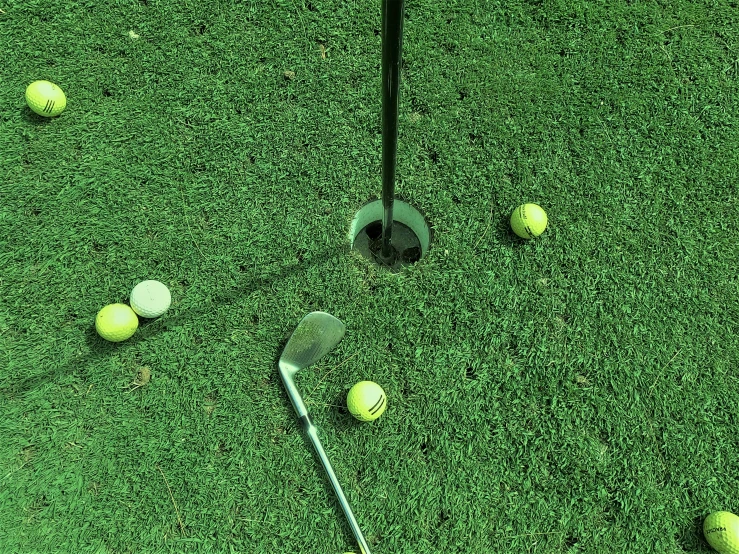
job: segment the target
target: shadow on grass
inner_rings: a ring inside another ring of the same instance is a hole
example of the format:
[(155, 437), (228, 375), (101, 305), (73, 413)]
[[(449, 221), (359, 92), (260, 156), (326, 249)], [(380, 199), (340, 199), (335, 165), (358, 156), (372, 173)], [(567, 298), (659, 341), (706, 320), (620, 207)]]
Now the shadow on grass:
[[(336, 248), (326, 249), (314, 258), (298, 264), (278, 274), (263, 278), (251, 278), (246, 276), (242, 284), (221, 292), (218, 296), (212, 297), (212, 301), (202, 307), (191, 308), (179, 314), (152, 320), (141, 318), (139, 328), (135, 335), (122, 343), (110, 343), (99, 337), (95, 329), (93, 316), (85, 330), (85, 340), (91, 353), (74, 361), (36, 374), (23, 377), (7, 375), (0, 383), (0, 393), (12, 395), (25, 394), (54, 380), (104, 357), (120, 348), (130, 347), (161, 333), (178, 327), (184, 323), (194, 321), (212, 310), (212, 305), (226, 305), (256, 290), (265, 290), (273, 287), (275, 283), (295, 275), (309, 268), (323, 265), (336, 264), (339, 258), (351, 255), (349, 244)], [(275, 367), (286, 342), (294, 329), (290, 328), (281, 345), (276, 347)], [(323, 307), (314, 307), (317, 311)]]
[[(99, 359), (118, 349), (134, 345), (160, 333), (174, 329), (186, 322), (193, 321), (212, 310), (212, 304), (224, 305), (231, 303), (244, 296), (257, 290), (272, 288), (276, 282), (291, 277), (312, 267), (331, 264), (335, 265), (342, 257), (354, 256), (356, 263), (370, 266), (372, 263), (345, 243), (337, 247), (325, 249), (314, 258), (297, 264), (279, 274), (263, 278), (255, 278), (245, 277), (243, 284), (222, 292), (203, 307), (189, 308), (182, 313), (153, 320), (140, 318), (140, 325), (136, 334), (128, 340), (118, 344), (107, 342), (98, 335), (94, 327), (94, 317), (85, 330), (85, 338), (91, 354), (64, 365), (26, 377), (8, 376), (0, 383), (0, 392), (11, 395), (24, 394), (32, 390)], [(523, 248), (534, 242), (518, 238), (511, 230), (506, 218), (500, 218), (492, 231), (493, 245), (499, 248)], [(294, 328), (290, 327), (279, 345), (275, 345), (274, 367), (276, 368), (281, 352)], [(311, 306), (316, 310), (328, 310), (326, 306)], [(349, 415), (346, 421), (347, 426), (353, 423), (353, 418)], [(125, 303), (126, 298), (116, 300)], [(426, 258), (418, 263), (423, 264)]]

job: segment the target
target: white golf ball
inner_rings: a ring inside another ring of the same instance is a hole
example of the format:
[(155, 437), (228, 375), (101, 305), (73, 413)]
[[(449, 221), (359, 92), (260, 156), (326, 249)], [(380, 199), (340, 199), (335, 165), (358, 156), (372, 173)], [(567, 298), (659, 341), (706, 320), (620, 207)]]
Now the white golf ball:
[(131, 294), (130, 299), (130, 303), (133, 310), (139, 315), (145, 318), (155, 318), (164, 314), (169, 308), (171, 304), (171, 294), (168, 288), (161, 282), (154, 280), (147, 280), (136, 285)]

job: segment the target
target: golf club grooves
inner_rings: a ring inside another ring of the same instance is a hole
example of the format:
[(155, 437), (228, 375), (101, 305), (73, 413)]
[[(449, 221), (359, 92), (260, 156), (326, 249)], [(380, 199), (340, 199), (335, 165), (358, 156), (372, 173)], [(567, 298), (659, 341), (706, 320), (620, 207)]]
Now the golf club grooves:
[(404, 8), (404, 0), (382, 0), (382, 96), (383, 148), (382, 152), (383, 208), (384, 206), (382, 245), (381, 256), (388, 260), (392, 255), (392, 248), (391, 244), (393, 220), (393, 212), (397, 154), (400, 69), (402, 56)]

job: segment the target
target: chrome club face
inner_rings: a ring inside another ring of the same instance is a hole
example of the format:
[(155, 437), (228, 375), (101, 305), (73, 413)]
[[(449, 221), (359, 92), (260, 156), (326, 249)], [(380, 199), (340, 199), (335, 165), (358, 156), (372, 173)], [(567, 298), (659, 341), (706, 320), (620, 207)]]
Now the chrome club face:
[(291, 336), (279, 361), (280, 374), (291, 401), (300, 419), (306, 417), (308, 413), (301, 396), (294, 382), (294, 377), (299, 371), (312, 365), (332, 350), (342, 339), (345, 333), (345, 325), (335, 317), (325, 312), (312, 312), (303, 318)]

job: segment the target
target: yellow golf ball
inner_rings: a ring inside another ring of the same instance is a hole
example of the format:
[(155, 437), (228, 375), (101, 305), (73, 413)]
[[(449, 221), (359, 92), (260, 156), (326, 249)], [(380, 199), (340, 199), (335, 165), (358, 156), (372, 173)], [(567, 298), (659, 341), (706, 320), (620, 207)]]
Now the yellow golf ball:
[(99, 335), (106, 340), (113, 342), (121, 342), (131, 337), (137, 330), (139, 323), (136, 313), (128, 306), (124, 304), (112, 304), (106, 306), (99, 311), (96, 317), (95, 324), (96, 329)]
[(704, 535), (710, 546), (718, 551), (722, 554), (739, 554), (739, 517), (732, 513), (724, 511), (718, 511), (710, 514), (704, 521), (703, 529)]
[(383, 389), (376, 383), (369, 381), (363, 381), (354, 385), (350, 390), (347, 397), (347, 405), (350, 412), (358, 420), (367, 422), (372, 421), (380, 417), (385, 411), (387, 407), (387, 398)]
[(510, 222), (512, 229), (517, 236), (526, 239), (531, 239), (537, 237), (543, 233), (547, 226), (548, 220), (547, 214), (541, 207), (536, 204), (527, 203), (516, 208), (511, 216)]
[(31, 83), (27, 88), (25, 94), (26, 101), (30, 109), (40, 116), (51, 117), (58, 116), (65, 109), (67, 101), (64, 92), (56, 85), (48, 81), (41, 80)]

